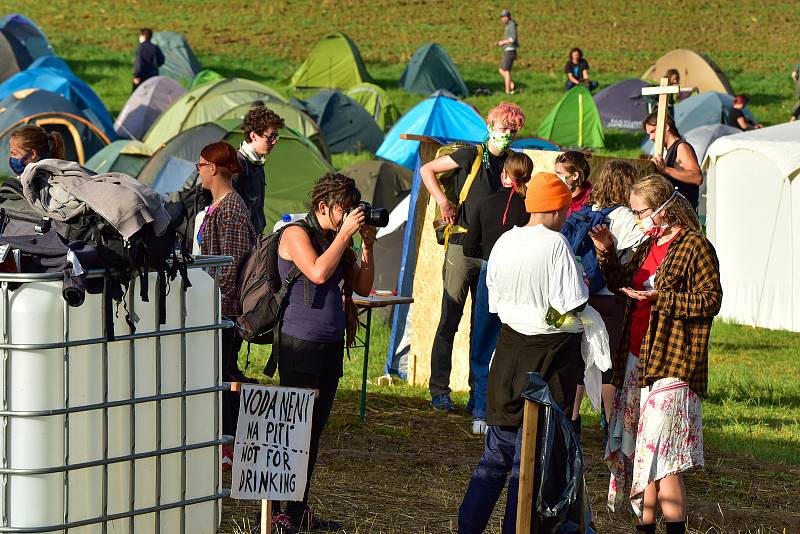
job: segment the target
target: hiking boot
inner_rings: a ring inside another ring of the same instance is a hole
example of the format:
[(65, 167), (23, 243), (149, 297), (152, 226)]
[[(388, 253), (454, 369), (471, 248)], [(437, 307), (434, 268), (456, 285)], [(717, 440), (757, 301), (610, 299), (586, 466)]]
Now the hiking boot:
[(477, 435), (485, 435), (487, 432), (487, 424), (485, 419), (479, 418), (473, 418), (472, 427), (472, 434)]
[(449, 394), (441, 394), (433, 397), (431, 401), (431, 406), (436, 410), (442, 411), (448, 413), (452, 413), (456, 411), (456, 409)]
[(306, 529), (312, 531), (319, 531), (336, 532), (342, 529), (341, 524), (335, 521), (323, 519), (317, 516), (312, 507), (306, 507), (300, 522), (301, 529)]

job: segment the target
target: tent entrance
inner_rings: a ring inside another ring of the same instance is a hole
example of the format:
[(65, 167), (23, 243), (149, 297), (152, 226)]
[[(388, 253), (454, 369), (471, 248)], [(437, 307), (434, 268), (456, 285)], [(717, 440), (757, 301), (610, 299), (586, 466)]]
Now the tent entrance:
[(84, 146), (79, 133), (75, 126), (66, 119), (56, 118), (44, 118), (35, 121), (36, 125), (41, 127), (49, 132), (58, 132), (61, 136), (64, 143), (65, 160), (76, 161), (82, 165), (86, 162)]

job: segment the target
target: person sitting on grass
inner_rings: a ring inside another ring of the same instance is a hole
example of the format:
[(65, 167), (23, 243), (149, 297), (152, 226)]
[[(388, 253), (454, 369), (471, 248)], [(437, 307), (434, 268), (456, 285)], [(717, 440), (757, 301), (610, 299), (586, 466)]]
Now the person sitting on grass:
[(728, 125), (744, 131), (746, 130), (759, 129), (763, 127), (763, 125), (755, 122), (750, 119), (744, 114), (743, 110), (749, 100), (747, 96), (742, 94), (735, 97), (730, 111), (727, 117), (727, 123)]
[(589, 63), (584, 59), (583, 54), (581, 49), (576, 47), (571, 50), (568, 60), (564, 68), (567, 78), (565, 85), (565, 90), (570, 90), (575, 86), (581, 84), (585, 85), (591, 92), (599, 86), (598, 82), (589, 78)]

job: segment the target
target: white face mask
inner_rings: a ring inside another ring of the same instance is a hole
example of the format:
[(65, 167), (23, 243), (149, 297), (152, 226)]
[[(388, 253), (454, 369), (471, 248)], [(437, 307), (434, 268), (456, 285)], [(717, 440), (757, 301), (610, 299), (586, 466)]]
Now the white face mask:
[(146, 40), (144, 36), (140, 35), (139, 37), (139, 41), (140, 43), (144, 43)]
[(670, 197), (650, 215), (639, 221), (640, 228), (644, 234), (653, 239), (657, 239), (664, 235), (671, 225), (665, 224), (659, 226), (655, 226), (654, 217), (663, 210), (676, 195), (680, 193), (675, 189)]

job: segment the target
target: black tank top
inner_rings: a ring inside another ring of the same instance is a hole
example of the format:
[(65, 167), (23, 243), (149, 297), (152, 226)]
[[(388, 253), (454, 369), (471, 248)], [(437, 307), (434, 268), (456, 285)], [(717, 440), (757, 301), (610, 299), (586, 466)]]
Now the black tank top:
[[(685, 183), (675, 179), (670, 176), (665, 176), (691, 204), (697, 211), (699, 199), (699, 185)], [(669, 168), (675, 168), (677, 157), (678, 148), (681, 144), (685, 144), (689, 148), (696, 159), (696, 153), (692, 147), (685, 139), (680, 138), (670, 146), (665, 157), (665, 166)]]

